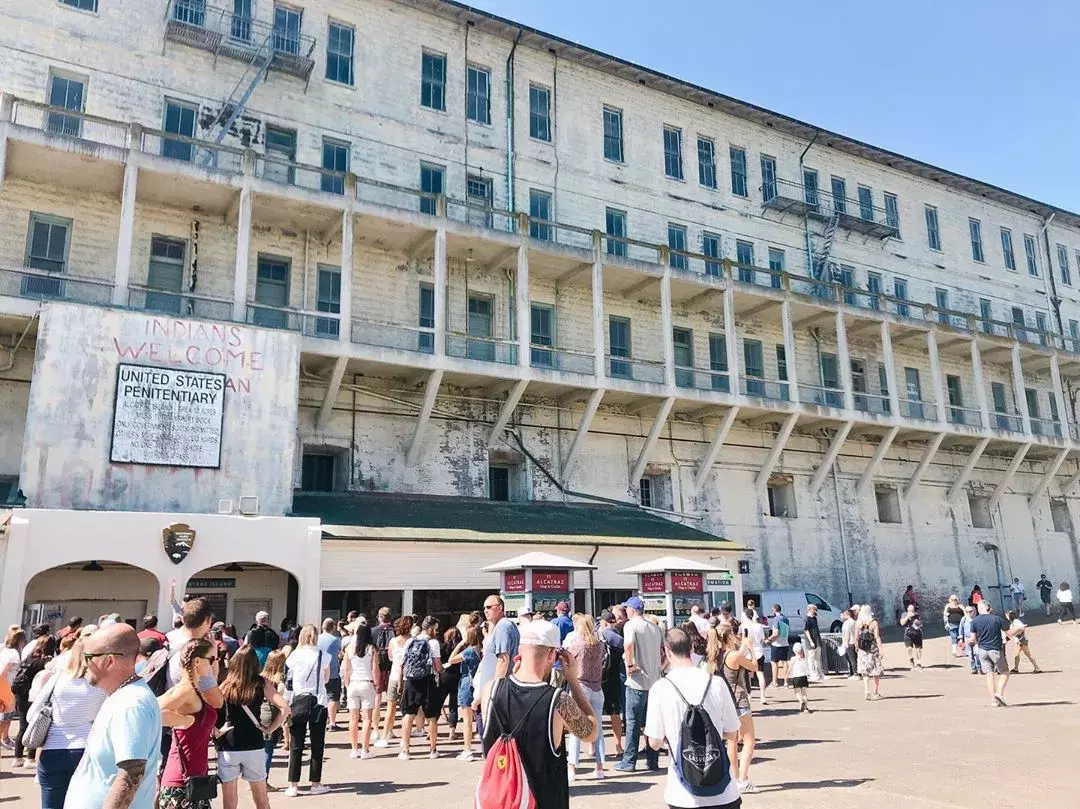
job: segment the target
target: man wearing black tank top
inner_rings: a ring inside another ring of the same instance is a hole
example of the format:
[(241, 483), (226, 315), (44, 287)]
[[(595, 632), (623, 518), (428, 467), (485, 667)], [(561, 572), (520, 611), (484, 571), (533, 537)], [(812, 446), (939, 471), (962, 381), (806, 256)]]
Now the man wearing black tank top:
[[(545, 619), (522, 625), (520, 633), (520, 666), (511, 676), (492, 681), (483, 689), (482, 700), (485, 732), (483, 742), (485, 756), (503, 733), (511, 733), (517, 742), (530, 789), (536, 800), (536, 809), (569, 809), (569, 792), (564, 734), (571, 733), (585, 742), (593, 742), (598, 731), (590, 704), (579, 683), (577, 662), (561, 647), (559, 628)], [(550, 675), (556, 661), (560, 661), (568, 692), (549, 686)]]

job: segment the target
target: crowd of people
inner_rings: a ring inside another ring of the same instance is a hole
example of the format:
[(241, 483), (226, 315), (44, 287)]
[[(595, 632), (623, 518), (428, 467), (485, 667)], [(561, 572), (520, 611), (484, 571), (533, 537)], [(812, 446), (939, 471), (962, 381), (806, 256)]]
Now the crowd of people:
[[(790, 688), (800, 712), (814, 713), (808, 691), (825, 677), (824, 643), (815, 605), (808, 605), (800, 633), (776, 604), (765, 618), (751, 599), (738, 617), (727, 603), (709, 612), (695, 603), (686, 621), (667, 631), (636, 596), (593, 617), (559, 604), (550, 619), (527, 611), (508, 617), (502, 597), (494, 595), (448, 628), (432, 616), (397, 616), (384, 606), (371, 621), (358, 614), (302, 626), (284, 620), (278, 633), (262, 611), (245, 634), (214, 620), (210, 603), (199, 597), (175, 604), (174, 627), (160, 632), (156, 616), (145, 616), (141, 632), (109, 614), (86, 626), (76, 617), (54, 635), (48, 625), (9, 628), (0, 653), (0, 746), (14, 750), (14, 768), (35, 768), (43, 809), (110, 807), (209, 809), (219, 790), (224, 809), (235, 809), (243, 780), (257, 809), (267, 809), (273, 790), (287, 797), (330, 791), (321, 778), (328, 732), (347, 727), (349, 757), (361, 760), (376, 758), (378, 749), (396, 747), (398, 759), (409, 760), (420, 745), (433, 760), (461, 735), (460, 760), (485, 759), (480, 793), (505, 794), (504, 771), (490, 766), (491, 751), (520, 762), (528, 783), (549, 784), (534, 805), (563, 808), (590, 752), (592, 778), (604, 779), (609, 744), (614, 744), (614, 771), (659, 770), (661, 752), (691, 744), (705, 752), (692, 758), (669, 756), (665, 798), (670, 806), (737, 807), (742, 795), (758, 791), (749, 774), (756, 745), (752, 693), (763, 708), (779, 688)], [(1013, 582), (1013, 609), (999, 616), (975, 586), (965, 606), (952, 594), (941, 612), (951, 655), (968, 660), (972, 674), (985, 674), (991, 705), (1004, 706), (1009, 675), (1018, 671), (1022, 655), (1040, 672), (1022, 621), (1023, 589)], [(861, 678), (866, 701), (878, 701), (885, 668), (881, 626), (870, 605), (854, 605), (845, 611), (837, 654), (851, 678)], [(922, 669), (924, 621), (916, 593), (908, 587), (899, 621), (911, 670)], [(279, 747), (288, 755), (284, 783), (275, 790), (268, 779)], [(1057, 588), (1062, 619), (1075, 620), (1068, 585)], [(308, 785), (301, 794), (306, 751)], [(1036, 585), (1045, 605), (1049, 587)]]

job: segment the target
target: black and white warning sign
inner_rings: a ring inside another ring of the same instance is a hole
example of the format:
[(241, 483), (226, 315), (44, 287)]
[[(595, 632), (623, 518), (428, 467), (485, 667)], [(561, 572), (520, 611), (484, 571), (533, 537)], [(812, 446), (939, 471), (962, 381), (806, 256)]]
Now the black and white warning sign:
[(126, 364), (119, 364), (110, 456), (111, 462), (192, 467), (219, 468), (220, 460), (226, 374)]

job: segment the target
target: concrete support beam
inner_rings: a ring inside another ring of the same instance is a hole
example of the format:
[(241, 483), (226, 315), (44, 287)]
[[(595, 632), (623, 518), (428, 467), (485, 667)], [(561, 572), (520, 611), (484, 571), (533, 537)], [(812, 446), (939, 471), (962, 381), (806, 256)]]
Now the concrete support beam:
[(799, 394), (797, 368), (798, 364), (797, 359), (795, 333), (792, 321), (791, 304), (786, 300), (781, 303), (781, 316), (783, 331), (783, 337), (787, 372), (788, 392), (788, 399), (793, 402), (798, 402)]
[(246, 322), (250, 248), (252, 213), (253, 191), (249, 180), (245, 178), (240, 194), (240, 202), (237, 214), (237, 238), (234, 270), (233, 319), (238, 322)]
[(432, 371), (426, 383), (423, 401), (417, 419), (406, 457), (407, 466), (414, 466), (418, 457), (424, 430), (430, 419), (441, 383), (443, 372), (442, 368)]
[(1012, 377), (1016, 407), (1020, 415), (1023, 432), (1027, 435), (1031, 435), (1031, 428), (1030, 415), (1027, 405), (1026, 391), (1020, 352), (1020, 346), (1018, 342), (1013, 344), (1011, 351), (1011, 357)]
[(723, 294), (723, 310), (725, 337), (728, 365), (728, 372), (731, 394), (736, 396), (742, 393), (740, 383), (741, 374), (740, 353), (738, 347), (738, 333), (736, 327), (734, 297), (734, 288), (729, 279), (728, 285)]
[(730, 430), (739, 413), (739, 406), (733, 406), (727, 410), (722, 421), (716, 429), (711, 442), (697, 470), (694, 481), (696, 490), (700, 492), (716, 460)]
[(433, 249), (434, 242), (436, 238), (436, 232), (426, 232), (414, 240), (406, 249), (407, 260), (411, 262), (427, 256)]
[(325, 429), (338, 395), (347, 363), (347, 356), (341, 356), (335, 360), (325, 394), (316, 419), (316, 430), (321, 431)]
[(138, 165), (130, 156), (124, 167), (123, 185), (121, 198), (119, 230), (117, 240), (117, 250), (112, 297), (112, 304), (119, 306), (127, 306), (128, 302), (134, 232), (136, 195), (138, 176)]
[(764, 492), (770, 475), (787, 443), (799, 417), (799, 413), (791, 413), (784, 422), (779, 433), (757, 475), (755, 482), (755, 489), (759, 495)]
[(982, 428), (987, 430), (990, 426), (990, 418), (989, 405), (987, 397), (987, 385), (982, 365), (981, 351), (977, 338), (972, 338), (970, 352), (974, 382), (976, 389), (977, 401), (979, 408)]
[(14, 95), (9, 92), (0, 91), (0, 187), (2, 187), (6, 172), (6, 161), (9, 139), (8, 134), (12, 118), (14, 103)]
[(1031, 494), (1027, 500), (1032, 504), (1045, 493), (1070, 451), (1070, 449), (1066, 448), (1059, 451), (1057, 455), (1049, 461), (1042, 477), (1036, 488)]
[(883, 437), (869, 463), (865, 469), (861, 477), (857, 486), (857, 493), (863, 496), (871, 483), (876, 472), (892, 444), (899, 430), (899, 427), (893, 427)]
[(653, 423), (638, 456), (629, 478), (630, 482), (628, 489), (636, 492), (638, 482), (646, 466), (649, 454), (655, 445), (665, 424), (675, 402), (675, 396), (664, 399), (659, 410), (654, 418)]
[(665, 381), (668, 387), (672, 389), (675, 387), (675, 363), (673, 337), (673, 324), (671, 290), (671, 267), (665, 263), (664, 274), (661, 280), (660, 298), (661, 306), (662, 334), (662, 344), (664, 349)]
[(989, 438), (983, 438), (978, 443), (974, 449), (970, 454), (966, 463), (959, 476), (950, 488), (947, 494), (947, 501), (953, 501), (959, 495), (989, 443)]
[(520, 380), (515, 383), (500, 409), (499, 415), (488, 438), (488, 446), (492, 447), (496, 445), (514, 412), (528, 384), (528, 380)]
[(836, 311), (835, 319), (837, 346), (837, 362), (839, 366), (840, 381), (843, 394), (843, 404), (845, 409), (850, 410), (854, 409), (853, 394), (853, 388), (850, 357), (845, 326), (844, 311)]
[(885, 369), (890, 411), (894, 417), (900, 417), (899, 394), (899, 389), (896, 371), (895, 357), (893, 352), (890, 325), (888, 321), (883, 321), (880, 325), (880, 338), (883, 354), (883, 364)]
[(605, 391), (602, 387), (591, 392), (580, 419), (571, 446), (564, 461), (561, 473), (561, 480), (565, 483), (568, 479), (602, 399)]
[(940, 422), (945, 420), (945, 392), (941, 370), (936, 331), (931, 328), (927, 333), (927, 349), (931, 374), (934, 406), (937, 414), (937, 420)]
[(915, 489), (918, 485), (936, 454), (945, 436), (945, 433), (938, 433), (929, 442), (917, 467), (903, 490), (903, 497), (906, 499), (910, 498)]
[(515, 304), (517, 334), (518, 364), (520, 368), (529, 368), (531, 359), (531, 323), (529, 254), (527, 244), (524, 240), (522, 244), (516, 249), (516, 269)]
[(814, 497), (818, 492), (828, 474), (832, 469), (841, 447), (846, 440), (853, 425), (852, 420), (842, 423), (833, 437), (828, 449), (813, 477), (809, 489), (809, 494)]
[(1077, 470), (1067, 482), (1061, 487), (1060, 492), (1062, 496), (1067, 495), (1080, 481), (1080, 461), (1077, 462)]
[(354, 230), (354, 213), (350, 205), (341, 215), (341, 258), (339, 318), (339, 341), (346, 346), (351, 344), (352, 321), (351, 312), (352, 305)]
[(601, 235), (598, 231), (593, 236), (593, 248), (592, 285), (591, 289), (593, 314), (593, 349), (596, 360), (595, 367), (597, 378), (602, 380), (607, 374), (606, 351), (606, 343), (603, 295), (603, 258), (601, 246)]
[(989, 502), (989, 507), (991, 511), (996, 508), (1023, 461), (1032, 444), (1029, 442), (1022, 445), (1018, 448), (1003, 477), (996, 488)]
[(447, 253), (447, 238), (445, 228), (440, 228), (434, 233), (433, 282), (434, 310), (434, 355), (438, 357), (445, 356), (446, 352), (448, 282)]

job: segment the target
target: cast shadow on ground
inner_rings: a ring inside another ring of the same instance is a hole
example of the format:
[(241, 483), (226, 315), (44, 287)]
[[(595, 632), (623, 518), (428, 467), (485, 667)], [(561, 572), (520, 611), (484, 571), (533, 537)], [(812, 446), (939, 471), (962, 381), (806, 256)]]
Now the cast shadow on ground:
[(1010, 702), (1009, 707), (1038, 707), (1051, 706), (1074, 705), (1074, 701), (1059, 700), (1061, 701), (1041, 701), (1019, 702)]
[(330, 786), (330, 793), (339, 794), (353, 793), (359, 796), (376, 795), (389, 795), (419, 789), (449, 786), (449, 781), (436, 781), (412, 784), (406, 783), (398, 783), (390, 781), (377, 781), (373, 782), (363, 782), (341, 783)]
[(882, 700), (901, 700), (924, 699), (943, 698), (944, 694), (912, 694), (910, 695), (882, 695)]
[(774, 740), (762, 740), (757, 742), (755, 750), (761, 750), (763, 749), (774, 750), (801, 746), (805, 745), (827, 743), (837, 743), (836, 739), (778, 739)]
[(595, 786), (590, 786), (579, 790), (571, 787), (571, 797), (582, 799), (600, 795), (607, 795), (630, 794), (647, 791), (653, 785), (649, 782), (622, 780), (613, 781), (609, 779), (606, 780)]
[(856, 779), (825, 779), (818, 781), (797, 781), (759, 786), (760, 793), (798, 790), (858, 787), (865, 783), (877, 780), (872, 778), (860, 778)]

